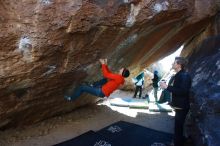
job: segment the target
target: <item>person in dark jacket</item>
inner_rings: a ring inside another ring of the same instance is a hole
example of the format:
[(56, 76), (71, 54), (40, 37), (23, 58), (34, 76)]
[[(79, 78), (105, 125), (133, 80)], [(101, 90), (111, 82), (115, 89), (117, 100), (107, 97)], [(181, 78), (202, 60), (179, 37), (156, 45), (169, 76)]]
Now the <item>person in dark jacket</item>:
[(158, 89), (158, 83), (159, 79), (158, 75), (158, 71), (154, 71), (154, 78), (152, 80), (152, 84), (154, 93), (155, 101), (156, 103), (158, 100), (158, 95), (157, 97)]
[(176, 74), (174, 77), (174, 81), (172, 86), (168, 86), (165, 82), (160, 82), (160, 86), (162, 89), (166, 89), (168, 91), (172, 94), (172, 100), (171, 105), (175, 110), (176, 114), (175, 115), (174, 136), (174, 146), (183, 146), (184, 144), (184, 137), (183, 133), (184, 125), (185, 120), (190, 107), (189, 99), (191, 86), (191, 78), (188, 72), (185, 71), (186, 62), (185, 58), (181, 57), (176, 57), (172, 67), (176, 72)]

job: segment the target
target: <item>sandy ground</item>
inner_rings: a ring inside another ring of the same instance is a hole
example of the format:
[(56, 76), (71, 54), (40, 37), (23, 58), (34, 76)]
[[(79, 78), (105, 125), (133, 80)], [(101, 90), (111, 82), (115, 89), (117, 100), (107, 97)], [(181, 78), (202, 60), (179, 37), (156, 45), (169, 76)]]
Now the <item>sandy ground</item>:
[[(82, 134), (90, 130), (96, 131), (105, 127), (113, 123), (121, 120), (130, 122), (134, 123), (150, 128), (165, 132), (172, 133), (173, 129), (173, 124), (174, 120), (173, 115), (175, 113), (169, 113), (150, 112), (146, 109), (130, 109), (126, 107), (121, 107), (109, 106), (109, 99), (108, 99), (98, 104), (80, 108), (76, 110), (71, 113), (51, 119), (42, 122), (28, 127), (18, 128), (0, 132), (0, 146), (48, 146), (53, 145), (72, 138)], [(133, 93), (117, 91), (111, 95), (111, 98), (119, 97), (121, 98), (128, 97), (132, 97)]]

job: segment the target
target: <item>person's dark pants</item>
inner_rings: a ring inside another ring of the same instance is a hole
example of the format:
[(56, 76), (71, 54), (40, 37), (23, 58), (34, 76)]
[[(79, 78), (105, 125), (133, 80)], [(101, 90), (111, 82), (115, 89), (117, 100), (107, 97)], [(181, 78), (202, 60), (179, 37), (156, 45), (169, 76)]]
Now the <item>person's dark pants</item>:
[(107, 84), (107, 79), (105, 78), (102, 79), (93, 83), (92, 86), (95, 87), (103, 87), (101, 86), (105, 84), (106, 82)]
[(158, 87), (153, 87), (154, 94), (155, 100), (156, 103), (158, 100), (157, 94), (158, 90)]
[(175, 118), (174, 133), (174, 146), (183, 146), (184, 144), (184, 133), (183, 135), (184, 129), (184, 125), (187, 114), (189, 110), (190, 109), (176, 109), (175, 111), (176, 113)]
[(75, 99), (81, 95), (83, 93), (88, 93), (95, 96), (101, 97), (105, 97), (104, 93), (102, 91), (102, 85), (103, 85), (107, 82), (107, 78), (106, 80), (105, 78), (101, 80), (94, 83), (93, 84), (92, 86), (86, 85), (82, 85), (76, 88), (72, 94), (71, 97), (71, 99)]
[(142, 86), (136, 86), (134, 97), (135, 98), (139, 90), (140, 94), (139, 92), (139, 98), (141, 98), (142, 92)]

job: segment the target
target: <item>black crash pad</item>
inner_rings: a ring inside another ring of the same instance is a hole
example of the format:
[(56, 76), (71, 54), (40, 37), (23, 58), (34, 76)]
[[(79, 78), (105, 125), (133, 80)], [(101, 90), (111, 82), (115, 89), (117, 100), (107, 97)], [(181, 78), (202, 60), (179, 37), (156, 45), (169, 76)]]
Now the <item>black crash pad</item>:
[(55, 146), (103, 146), (101, 145), (108, 146), (116, 146), (112, 144), (108, 141), (108, 140), (101, 135), (100, 135), (93, 131), (89, 131), (79, 136), (74, 138), (58, 144), (54, 145)]
[(119, 121), (119, 122), (114, 123), (96, 132), (92, 131), (89, 131), (79, 136), (56, 145), (54, 146), (156, 146), (161, 145), (159, 146), (164, 146), (165, 143), (170, 143), (172, 140), (172, 134), (167, 133), (155, 130), (148, 128), (135, 124), (123, 121)]
[(121, 121), (120, 121), (104, 128), (99, 131), (96, 132), (99, 134), (100, 134), (109, 139), (109, 141), (110, 141), (116, 145), (121, 146), (151, 146), (157, 143), (158, 145), (161, 144), (161, 146), (166, 143), (170, 143), (172, 141), (173, 135), (171, 134), (155, 130), (148, 128), (135, 124), (127, 122)]

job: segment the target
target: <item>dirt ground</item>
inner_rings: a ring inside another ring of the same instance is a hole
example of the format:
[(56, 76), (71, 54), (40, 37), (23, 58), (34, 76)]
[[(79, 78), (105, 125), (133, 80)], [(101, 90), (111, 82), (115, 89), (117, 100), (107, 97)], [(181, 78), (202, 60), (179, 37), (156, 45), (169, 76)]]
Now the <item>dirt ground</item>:
[[(53, 145), (72, 138), (82, 134), (90, 130), (96, 131), (105, 127), (113, 123), (121, 120), (130, 122), (134, 123), (150, 128), (165, 132), (172, 133), (173, 131), (173, 124), (174, 120), (173, 113), (169, 113), (150, 112), (146, 109), (130, 109), (126, 107), (114, 107), (109, 105), (109, 99), (108, 99), (98, 104), (80, 108), (76, 110), (71, 113), (50, 119), (34, 125), (23, 128), (12, 129), (5, 131), (0, 131), (0, 146), (48, 146)], [(111, 98), (118, 97), (122, 98), (125, 97), (132, 97), (133, 93), (117, 91), (111, 95)]]

